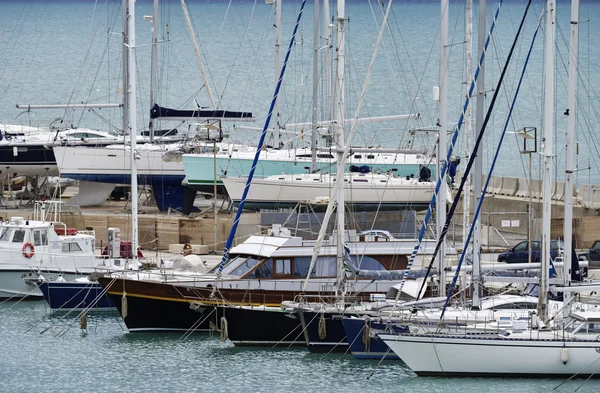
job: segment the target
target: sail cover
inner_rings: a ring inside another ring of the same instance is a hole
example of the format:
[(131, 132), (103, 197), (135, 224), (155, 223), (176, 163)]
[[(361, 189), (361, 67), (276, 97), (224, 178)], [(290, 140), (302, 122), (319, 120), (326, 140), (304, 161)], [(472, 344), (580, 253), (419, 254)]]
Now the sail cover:
[(230, 111), (220, 110), (180, 110), (162, 107), (157, 104), (155, 104), (151, 111), (151, 118), (154, 119), (159, 118), (167, 120), (180, 120), (178, 121), (195, 120), (199, 121), (210, 120), (237, 121), (253, 121), (254, 119), (251, 112)]

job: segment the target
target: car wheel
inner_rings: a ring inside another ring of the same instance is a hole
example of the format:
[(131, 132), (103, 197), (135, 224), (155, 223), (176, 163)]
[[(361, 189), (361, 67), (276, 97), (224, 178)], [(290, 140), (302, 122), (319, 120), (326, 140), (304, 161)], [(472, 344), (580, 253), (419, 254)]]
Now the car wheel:
[(498, 262), (508, 263), (506, 262), (508, 262), (506, 258), (499, 258)]

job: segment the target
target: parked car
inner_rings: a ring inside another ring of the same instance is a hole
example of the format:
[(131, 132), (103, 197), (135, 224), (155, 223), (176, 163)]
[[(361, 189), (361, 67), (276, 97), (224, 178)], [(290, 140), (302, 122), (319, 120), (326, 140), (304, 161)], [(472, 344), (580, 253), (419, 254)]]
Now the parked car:
[(600, 262), (600, 240), (596, 240), (586, 253), (586, 255), (589, 261)]
[[(522, 241), (509, 250), (499, 254), (497, 259), (499, 262), (514, 263), (529, 263), (529, 254), (528, 241)], [(551, 240), (551, 247), (550, 254), (552, 259), (553, 259), (562, 254), (564, 247), (562, 240)], [(532, 253), (531, 262), (539, 262), (541, 259), (541, 246), (540, 241), (532, 241)]]

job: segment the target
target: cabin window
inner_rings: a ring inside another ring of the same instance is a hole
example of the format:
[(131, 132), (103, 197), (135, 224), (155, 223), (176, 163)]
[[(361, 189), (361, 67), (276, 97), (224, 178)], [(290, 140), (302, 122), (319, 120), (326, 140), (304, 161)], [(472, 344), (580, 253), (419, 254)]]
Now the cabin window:
[(361, 269), (366, 270), (386, 270), (386, 268), (377, 260), (369, 256), (358, 256), (352, 255), (351, 259), (355, 265)]
[(0, 241), (9, 242), (12, 235), (13, 231), (13, 229), (9, 228), (5, 230), (0, 237)]
[(41, 246), (42, 242), (41, 241), (41, 234), (39, 230), (34, 230), (33, 233), (33, 240), (34, 246)]
[(33, 230), (33, 238), (34, 246), (47, 245), (48, 245), (47, 235), (47, 231), (44, 229), (35, 229), (37, 230)]
[(16, 229), (12, 241), (14, 243), (23, 243), (25, 238), (25, 230), (20, 229)]
[[(318, 257), (310, 277), (334, 277), (337, 275), (336, 258), (335, 256)], [(299, 257), (294, 259), (293, 268), (295, 277), (306, 278), (309, 270), (311, 259), (310, 257)]]
[(240, 265), (234, 270), (230, 273), (228, 274), (235, 276), (243, 276), (249, 271), (255, 267), (255, 266), (261, 261), (254, 258), (248, 258), (245, 262)]
[(296, 257), (298, 258), (294, 258), (294, 276), (297, 277), (301, 278), (305, 278), (308, 276), (308, 272), (310, 264), (311, 258), (307, 257)]
[(316, 277), (337, 277), (336, 257), (332, 256), (327, 256), (325, 257), (319, 257), (316, 262), (315, 267), (313, 274)]
[(261, 264), (251, 273), (246, 277), (249, 278), (255, 278), (259, 279), (264, 278), (272, 278), (273, 276), (273, 264), (271, 259), (270, 259), (265, 262)]
[(234, 269), (238, 267), (240, 263), (241, 263), (247, 259), (247, 257), (245, 257), (237, 256), (237, 257), (233, 259), (228, 261), (222, 272), (223, 275), (229, 275)]
[(75, 252), (82, 251), (82, 250), (78, 243), (72, 242), (66, 242), (62, 244), (62, 251), (65, 252)]
[(275, 262), (275, 275), (291, 275), (292, 270), (291, 267), (291, 259), (276, 259)]

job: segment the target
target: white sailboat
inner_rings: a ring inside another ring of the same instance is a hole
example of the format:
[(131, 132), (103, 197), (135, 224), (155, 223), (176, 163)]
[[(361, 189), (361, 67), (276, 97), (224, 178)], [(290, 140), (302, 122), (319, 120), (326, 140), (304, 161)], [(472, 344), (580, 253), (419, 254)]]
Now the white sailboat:
[[(343, 175), (344, 189), (346, 204), (352, 205), (354, 209), (375, 210), (385, 210), (406, 207), (417, 210), (426, 209), (428, 205), (435, 188), (435, 183), (417, 178), (402, 178), (389, 173), (370, 173), (350, 172)], [(331, 193), (337, 175), (328, 173), (318, 173), (316, 174), (299, 174), (295, 175), (285, 174), (254, 179), (246, 199), (245, 207), (249, 209), (264, 208), (275, 208), (292, 207), (302, 201), (311, 201), (324, 204), (336, 197)], [(245, 186), (246, 179), (242, 177), (227, 177), (222, 179), (228, 194), (236, 206), (240, 202)], [(451, 195), (447, 193), (446, 199), (451, 201)]]
[[(540, 291), (540, 305), (538, 314), (534, 314), (527, 329), (501, 329), (492, 337), (481, 337), (474, 334), (403, 334), (393, 335), (385, 334), (379, 335), (397, 355), (418, 375), (471, 376), (529, 376), (570, 377), (594, 376), (598, 368), (597, 363), (600, 359), (600, 310), (593, 306), (586, 309), (578, 305), (577, 310), (570, 312), (570, 303), (565, 301), (563, 317), (557, 316), (551, 321), (548, 317), (548, 276), (550, 261), (550, 217), (547, 213), (543, 220), (543, 258)], [(549, 0), (546, 5), (546, 33), (545, 62), (546, 76), (545, 107), (544, 180), (546, 191), (544, 197), (545, 212), (549, 212), (552, 159), (554, 50), (555, 1)], [(572, 1), (571, 31), (571, 72), (575, 70), (575, 54), (578, 18), (578, 0)], [(569, 101), (569, 116), (575, 116), (575, 77), (569, 85), (569, 95), (574, 98)], [(565, 205), (565, 216), (569, 218), (570, 200)], [(564, 274), (565, 284), (569, 284), (569, 274)], [(577, 291), (576, 287), (566, 287), (562, 290)], [(571, 139), (575, 123), (569, 129)], [(565, 270), (570, 273), (568, 265)]]

